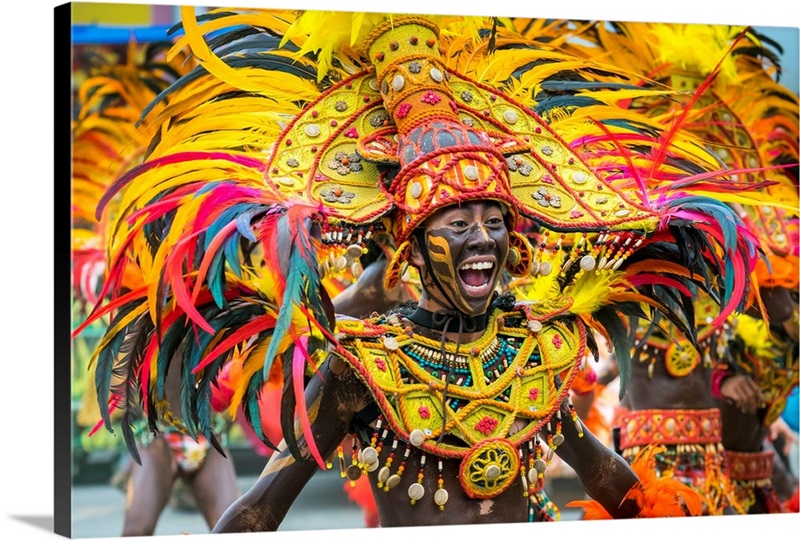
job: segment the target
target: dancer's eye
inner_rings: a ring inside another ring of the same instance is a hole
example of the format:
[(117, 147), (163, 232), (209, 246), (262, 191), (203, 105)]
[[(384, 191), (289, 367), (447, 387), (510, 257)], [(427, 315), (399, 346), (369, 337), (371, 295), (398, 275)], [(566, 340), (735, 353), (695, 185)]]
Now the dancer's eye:
[(504, 220), (498, 217), (493, 217), (486, 220), (486, 225), (493, 227), (500, 225), (504, 225)]

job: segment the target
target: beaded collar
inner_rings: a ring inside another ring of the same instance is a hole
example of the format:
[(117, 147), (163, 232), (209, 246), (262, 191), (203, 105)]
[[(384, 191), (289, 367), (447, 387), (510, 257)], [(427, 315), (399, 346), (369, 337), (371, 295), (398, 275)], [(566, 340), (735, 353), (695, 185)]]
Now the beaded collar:
[[(394, 433), (393, 444), (405, 443), (410, 452), (414, 447), (435, 458), (461, 460), (461, 488), (471, 498), (490, 498), (506, 490), (523, 470), (535, 471), (524, 483), (533, 482), (543, 473), (555, 447), (562, 442), (560, 405), (566, 398), (586, 348), (586, 328), (581, 322), (568, 320), (542, 320), (535, 318), (523, 303), (506, 313), (497, 311), (487, 319), (487, 329), (477, 340), (460, 345), (440, 342), (417, 333), (410, 321), (396, 315), (367, 320), (343, 319), (336, 325), (340, 346), (336, 351), (353, 369), (370, 390), (381, 412), (385, 429)], [(362, 449), (360, 465), (365, 472), (379, 469), (376, 448), (383, 444), (376, 434), (370, 447)], [(391, 475), (385, 463), (379, 474), (380, 483), (388, 482)], [(571, 409), (572, 417), (581, 431), (575, 412)]]

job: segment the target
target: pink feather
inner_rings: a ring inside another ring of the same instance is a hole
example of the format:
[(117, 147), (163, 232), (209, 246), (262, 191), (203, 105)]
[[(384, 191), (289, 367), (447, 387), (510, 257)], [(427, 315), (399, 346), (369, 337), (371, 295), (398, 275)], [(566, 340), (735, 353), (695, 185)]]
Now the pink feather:
[(293, 364), (292, 369), (293, 387), (296, 398), (296, 409), (309, 450), (319, 466), (324, 470), (326, 467), (325, 462), (322, 458), (316, 445), (308, 416), (305, 400), (305, 383), (304, 376), (306, 363), (313, 364), (307, 350), (308, 336), (298, 336), (294, 330), (290, 328), (290, 333), (295, 343), (295, 348), (292, 361)]

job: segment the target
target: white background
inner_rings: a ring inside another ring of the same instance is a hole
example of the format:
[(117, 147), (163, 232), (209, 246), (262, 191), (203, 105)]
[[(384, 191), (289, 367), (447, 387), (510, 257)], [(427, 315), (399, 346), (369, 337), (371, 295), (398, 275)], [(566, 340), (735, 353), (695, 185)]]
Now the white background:
[[(60, 3), (47, 0), (17, 0), (3, 4), (0, 58), (3, 97), (0, 119), (3, 137), (0, 182), (0, 215), (3, 245), (0, 302), (3, 345), (0, 357), (2, 452), (0, 456), (0, 487), (2, 494), (1, 538), (52, 538), (53, 492), (53, 216), (53, 8)], [(413, 0), (391, 3), (386, 0), (275, 1), (223, 0), (222, 5), (289, 7), (359, 11), (451, 13), (564, 18), (741, 24), (798, 27), (796, 8), (787, 11), (788, 2), (759, 0), (738, 8), (726, 3), (674, 0), (657, 2), (603, 1), (526, 2), (524, 6), (510, 0), (481, 3), (450, 0), (435, 3)], [(566, 522), (555, 524), (466, 527), (413, 529), (414, 536), (461, 535), (470, 538), (485, 535), (579, 535), (591, 538), (661, 537), (690, 538), (786, 534), (800, 525), (800, 514), (776, 516), (674, 519), (595, 523)], [(322, 532), (327, 539), (404, 538), (410, 531), (355, 530)], [(302, 537), (303, 533), (278, 533), (277, 538)], [(268, 534), (252, 534), (248, 538), (267, 538)], [(57, 201), (61, 213), (68, 201)], [(797, 78), (797, 59), (792, 67)]]

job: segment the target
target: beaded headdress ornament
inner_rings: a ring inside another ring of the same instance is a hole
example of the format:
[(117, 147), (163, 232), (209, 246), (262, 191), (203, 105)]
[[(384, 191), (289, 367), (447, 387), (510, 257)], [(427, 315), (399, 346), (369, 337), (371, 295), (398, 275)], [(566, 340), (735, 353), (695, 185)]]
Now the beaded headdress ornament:
[[(335, 85), (296, 117), (278, 141), (267, 167), (266, 185), (293, 198), (303, 198), (325, 207), (330, 220), (359, 228), (386, 217), (395, 243), (399, 247), (424, 220), (440, 208), (470, 200), (498, 200), (509, 210), (508, 222), (512, 229), (519, 213), (557, 230), (633, 229), (652, 232), (660, 218), (636, 193), (635, 187), (621, 188), (597, 176), (556, 132), (531, 109), (506, 97), (501, 91), (477, 83), (449, 69), (439, 51), (438, 27), (426, 19), (407, 17), (388, 20), (373, 29), (364, 46), (372, 67)], [(397, 282), (397, 268), (391, 268), (387, 276), (388, 287)]]

